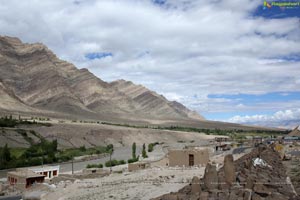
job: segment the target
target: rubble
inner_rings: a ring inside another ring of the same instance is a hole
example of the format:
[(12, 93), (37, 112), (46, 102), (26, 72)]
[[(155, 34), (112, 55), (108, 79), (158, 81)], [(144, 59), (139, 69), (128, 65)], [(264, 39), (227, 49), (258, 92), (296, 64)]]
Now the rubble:
[[(279, 153), (267, 146), (261, 146), (254, 149), (249, 153), (234, 161), (232, 155), (225, 156), (224, 161), (224, 166), (217, 171), (215, 166), (211, 164), (207, 165), (204, 176), (200, 182), (201, 189), (199, 191), (193, 183), (198, 183), (197, 179), (193, 178), (192, 184), (186, 186), (176, 193), (166, 194), (153, 200), (167, 200), (172, 199), (183, 200), (208, 200), (212, 199), (217, 200), (272, 200), (276, 199), (285, 200), (291, 200), (300, 199), (294, 191), (293, 188), (286, 175), (286, 171), (283, 165)], [(256, 163), (252, 162), (256, 160)]]

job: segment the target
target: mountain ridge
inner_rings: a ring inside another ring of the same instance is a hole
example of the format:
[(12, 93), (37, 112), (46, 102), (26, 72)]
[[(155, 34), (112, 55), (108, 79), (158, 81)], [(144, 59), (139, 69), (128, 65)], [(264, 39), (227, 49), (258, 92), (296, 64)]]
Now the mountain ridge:
[(97, 77), (86, 69), (78, 69), (71, 63), (61, 60), (46, 46), (41, 43), (28, 44), (15, 37), (0, 36), (0, 91), (6, 96), (6, 100), (12, 103), (6, 106), (4, 100), (0, 100), (0, 108), (10, 111), (17, 107), (19, 110), (32, 112), (39, 111), (64, 113), (73, 116), (89, 118), (111, 119), (116, 118), (147, 120), (155, 119), (170, 120), (205, 120), (202, 116), (196, 114), (178, 102), (171, 102), (161, 95), (144, 87), (125, 80), (108, 83)]

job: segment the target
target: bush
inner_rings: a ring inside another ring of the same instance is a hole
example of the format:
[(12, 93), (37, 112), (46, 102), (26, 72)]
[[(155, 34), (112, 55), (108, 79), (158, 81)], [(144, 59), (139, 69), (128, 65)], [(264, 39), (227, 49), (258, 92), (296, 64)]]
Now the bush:
[(120, 165), (126, 164), (125, 160), (120, 160), (119, 162), (119, 166)]
[(86, 150), (86, 147), (84, 146), (80, 146), (79, 150), (83, 152), (87, 151)]
[(88, 168), (103, 168), (103, 164), (99, 163), (100, 164), (89, 164), (85, 167)]
[(148, 144), (148, 152), (152, 152), (155, 146), (160, 144), (158, 143), (160, 142), (154, 142), (156, 143), (152, 143)]
[(107, 161), (105, 164), (106, 167), (111, 167), (119, 165), (125, 164), (127, 163), (123, 160), (120, 160), (120, 161), (113, 159), (115, 160)]
[(148, 152), (152, 152), (154, 147), (154, 145), (155, 144), (151, 143), (149, 144), (148, 145)]
[(134, 158), (128, 159), (128, 163), (133, 163), (138, 161), (139, 159), (139, 157)]

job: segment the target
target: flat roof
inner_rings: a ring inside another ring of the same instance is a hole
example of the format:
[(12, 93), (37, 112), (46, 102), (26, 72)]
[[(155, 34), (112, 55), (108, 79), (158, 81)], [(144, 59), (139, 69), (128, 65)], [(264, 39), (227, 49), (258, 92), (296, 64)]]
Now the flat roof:
[(32, 167), (26, 168), (33, 171), (48, 171), (59, 170), (60, 166), (58, 165), (54, 166), (44, 166)]
[(205, 147), (201, 147), (197, 148), (192, 147), (194, 148), (180, 149), (170, 149), (169, 152), (200, 152), (207, 151), (209, 150)]
[(29, 170), (20, 170), (16, 171), (8, 172), (7, 175), (11, 175), (21, 177), (28, 178), (32, 178), (45, 177), (44, 175), (35, 173)]

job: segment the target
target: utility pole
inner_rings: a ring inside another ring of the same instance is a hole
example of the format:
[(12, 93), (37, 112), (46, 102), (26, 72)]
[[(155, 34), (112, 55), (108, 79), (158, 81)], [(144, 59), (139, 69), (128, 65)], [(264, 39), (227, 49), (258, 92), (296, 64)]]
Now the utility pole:
[(112, 172), (112, 165), (111, 161), (112, 151), (110, 151), (110, 175)]
[(72, 156), (72, 176), (74, 173), (74, 158)]

